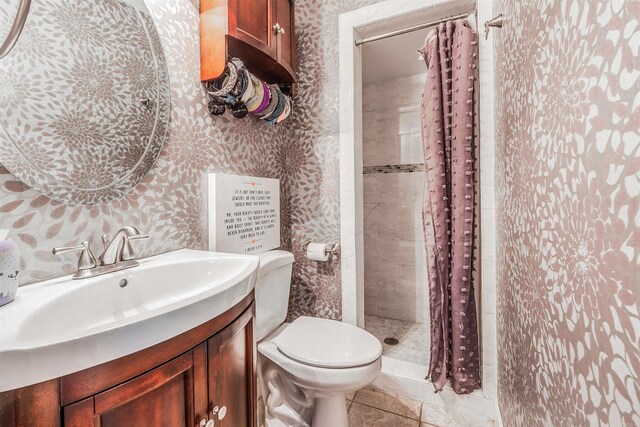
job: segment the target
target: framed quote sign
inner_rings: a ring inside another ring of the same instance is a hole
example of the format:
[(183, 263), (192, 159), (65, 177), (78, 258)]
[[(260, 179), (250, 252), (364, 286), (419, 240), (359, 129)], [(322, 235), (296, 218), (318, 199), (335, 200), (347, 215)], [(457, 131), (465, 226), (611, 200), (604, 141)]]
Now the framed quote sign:
[(209, 250), (219, 252), (254, 254), (265, 252), (280, 247), (280, 185), (278, 179), (261, 178), (217, 173), (210, 173), (208, 177), (208, 206)]

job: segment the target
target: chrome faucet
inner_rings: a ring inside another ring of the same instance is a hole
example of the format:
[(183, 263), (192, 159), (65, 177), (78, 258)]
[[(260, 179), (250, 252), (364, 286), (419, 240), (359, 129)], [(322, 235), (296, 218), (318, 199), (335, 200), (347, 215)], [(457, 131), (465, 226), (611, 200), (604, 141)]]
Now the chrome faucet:
[(53, 248), (53, 254), (56, 255), (73, 251), (82, 251), (78, 263), (78, 271), (74, 274), (73, 279), (83, 279), (134, 267), (139, 265), (136, 259), (135, 254), (131, 245), (131, 241), (149, 238), (149, 236), (140, 234), (136, 228), (131, 226), (122, 227), (115, 235), (111, 242), (108, 235), (103, 235), (102, 240), (105, 247), (103, 254), (99, 257), (97, 261), (91, 251), (88, 241), (84, 241), (80, 246)]
[(106, 233), (101, 237), (105, 247), (104, 252), (99, 258), (100, 263), (102, 266), (115, 264), (119, 262), (135, 260), (135, 256), (130, 243), (133, 240), (145, 239), (149, 237), (148, 235), (141, 235), (135, 227), (127, 226), (120, 229), (109, 243), (109, 237)]

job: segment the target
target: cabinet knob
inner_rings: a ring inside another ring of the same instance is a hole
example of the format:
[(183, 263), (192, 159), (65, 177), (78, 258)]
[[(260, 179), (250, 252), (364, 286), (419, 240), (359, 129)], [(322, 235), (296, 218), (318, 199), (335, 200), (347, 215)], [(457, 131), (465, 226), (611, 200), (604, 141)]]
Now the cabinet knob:
[(285, 29), (278, 23), (277, 23), (272, 27), (275, 34), (283, 34), (285, 33)]
[(215, 424), (214, 420), (209, 420), (202, 418), (199, 423), (199, 427), (214, 427), (215, 425)]
[(226, 415), (227, 411), (226, 405), (221, 407), (215, 406), (211, 412), (211, 414), (212, 418), (216, 416), (217, 414), (218, 420), (222, 420)]

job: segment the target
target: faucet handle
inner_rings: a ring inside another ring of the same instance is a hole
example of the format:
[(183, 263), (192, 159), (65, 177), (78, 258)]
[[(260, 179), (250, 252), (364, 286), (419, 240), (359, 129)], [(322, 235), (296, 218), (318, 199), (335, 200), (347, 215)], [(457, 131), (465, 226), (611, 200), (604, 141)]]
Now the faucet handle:
[(57, 247), (52, 250), (53, 255), (57, 255), (69, 252), (76, 251), (82, 251), (79, 258), (78, 263), (78, 270), (87, 270), (95, 268), (97, 264), (96, 260), (90, 249), (89, 242), (85, 240), (82, 244), (78, 246), (66, 247)]
[(126, 236), (124, 238), (124, 244), (122, 248), (121, 257), (122, 261), (135, 260), (135, 254), (131, 245), (130, 242), (137, 240), (148, 239), (149, 235), (136, 234), (138, 235)]
[(110, 240), (108, 234), (103, 234), (101, 237), (103, 244), (104, 249), (105, 251), (108, 246)]

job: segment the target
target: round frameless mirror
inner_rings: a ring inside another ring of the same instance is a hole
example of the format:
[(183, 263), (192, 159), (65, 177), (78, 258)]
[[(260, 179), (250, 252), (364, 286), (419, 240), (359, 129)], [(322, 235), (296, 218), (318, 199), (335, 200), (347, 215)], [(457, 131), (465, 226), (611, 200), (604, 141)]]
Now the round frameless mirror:
[(16, 7), (9, 7), (6, 4), (4, 8), (4, 13), (0, 14), (0, 40), (4, 40), (0, 46), (0, 59), (7, 55), (13, 47), (23, 28), (30, 6), (31, 0), (21, 0), (18, 2), (14, 2)]
[[(0, 163), (26, 184), (50, 197), (67, 203), (89, 205), (103, 203), (122, 197), (140, 182), (152, 167), (160, 152), (167, 132), (170, 108), (169, 78), (159, 36), (143, 0), (31, 0), (26, 18), (12, 47), (0, 61)], [(1, 47), (16, 26), (24, 0), (0, 0), (0, 41)]]

